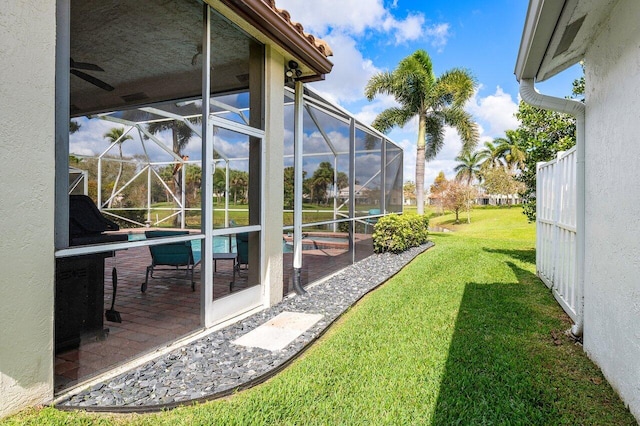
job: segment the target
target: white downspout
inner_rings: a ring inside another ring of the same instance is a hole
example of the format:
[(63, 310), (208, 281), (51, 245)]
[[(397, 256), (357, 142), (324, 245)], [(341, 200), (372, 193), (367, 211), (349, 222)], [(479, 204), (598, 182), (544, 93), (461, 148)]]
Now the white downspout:
[(300, 295), (307, 293), (301, 281), (301, 272), (303, 259), (302, 252), (302, 227), (303, 217), (302, 213), (303, 205), (303, 117), (304, 91), (304, 87), (301, 81), (295, 80), (294, 105), (294, 171), (295, 175), (294, 184), (294, 227), (293, 250), (293, 288), (296, 293)]
[(554, 97), (541, 94), (536, 90), (532, 79), (521, 79), (520, 84), (520, 94), (525, 103), (544, 109), (570, 114), (576, 118), (576, 239), (576, 313), (577, 319), (571, 331), (575, 336), (582, 336), (583, 332), (584, 318), (583, 314), (584, 308), (584, 270), (585, 248), (585, 107), (584, 103), (574, 100)]

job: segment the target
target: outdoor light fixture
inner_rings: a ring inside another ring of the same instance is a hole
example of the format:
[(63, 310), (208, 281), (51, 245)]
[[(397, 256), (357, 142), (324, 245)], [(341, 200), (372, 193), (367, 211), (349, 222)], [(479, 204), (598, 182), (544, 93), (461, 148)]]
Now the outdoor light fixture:
[(292, 60), (291, 59), (288, 63), (288, 67), (285, 73), (286, 78), (288, 81), (292, 81), (298, 78), (302, 75), (302, 71), (299, 68), (299, 67), (298, 63)]

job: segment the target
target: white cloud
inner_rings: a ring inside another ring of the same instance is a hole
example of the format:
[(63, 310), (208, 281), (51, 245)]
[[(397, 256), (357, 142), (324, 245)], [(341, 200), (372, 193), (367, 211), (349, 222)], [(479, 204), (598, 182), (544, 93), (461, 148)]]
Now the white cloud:
[(494, 138), (503, 136), (506, 130), (517, 128), (519, 124), (514, 114), (517, 112), (518, 107), (517, 103), (513, 100), (510, 94), (504, 92), (500, 86), (497, 86), (495, 93), (483, 98), (478, 96), (478, 91), (465, 107), (471, 114), (482, 123), (487, 125), (486, 132), (481, 133), (481, 136), (488, 136)]
[(385, 9), (382, 0), (324, 0), (320, 2), (311, 2), (296, 0), (277, 0), (277, 7), (285, 9), (290, 12), (292, 20), (303, 24), (305, 31), (324, 36), (332, 28), (358, 35), (363, 33), (367, 28), (372, 27), (382, 22), (388, 13)]
[(447, 23), (441, 23), (428, 27), (426, 30), (426, 35), (428, 35), (431, 40), (431, 45), (437, 48), (438, 52), (442, 52), (443, 49), (447, 42), (450, 35), (449, 30), (451, 26)]
[[(69, 153), (84, 156), (97, 156), (106, 150), (109, 146), (109, 142), (102, 136), (112, 128), (117, 127), (125, 127), (125, 126), (99, 119), (89, 119), (82, 117), (74, 119), (81, 126), (79, 131), (69, 136), (70, 144)], [(122, 145), (125, 149), (129, 144)], [(134, 137), (136, 133), (129, 133)], [(116, 149), (115, 154), (118, 154)]]
[(362, 122), (368, 125), (370, 125), (374, 120), (379, 113), (388, 108), (399, 105), (396, 101), (394, 97), (390, 95), (380, 94), (382, 95), (377, 95), (375, 99), (369, 103), (365, 104), (360, 110), (360, 111), (354, 114), (355, 117)]
[(371, 60), (364, 58), (358, 49), (355, 40), (351, 37), (344, 34), (335, 33), (325, 38), (331, 46), (336, 46), (334, 49), (334, 55), (331, 59), (334, 64), (332, 72), (326, 76), (326, 80), (313, 85), (314, 88), (330, 101), (338, 103), (348, 102), (363, 99), (364, 89), (371, 76), (381, 71), (374, 66)]
[[(324, 37), (333, 32), (348, 34), (355, 37), (363, 35), (367, 31), (381, 32), (388, 33), (390, 39), (394, 40), (396, 44), (427, 38), (432, 39), (432, 45), (441, 48), (445, 45), (448, 37), (449, 23), (437, 24), (430, 27), (425, 27), (425, 16), (421, 13), (410, 13), (404, 18), (397, 17), (392, 13), (397, 7), (397, 0), (385, 8), (383, 0), (325, 0), (321, 2), (308, 2), (297, 0), (277, 0), (277, 6), (288, 10), (293, 21), (302, 23), (306, 31), (319, 36)], [(334, 51), (340, 46), (329, 43)]]
[(394, 34), (396, 45), (421, 38), (425, 31), (423, 27), (425, 20), (424, 16), (421, 14), (410, 15), (405, 19), (401, 21), (397, 20), (396, 18), (389, 14), (385, 19), (381, 27), (387, 32), (390, 32)]

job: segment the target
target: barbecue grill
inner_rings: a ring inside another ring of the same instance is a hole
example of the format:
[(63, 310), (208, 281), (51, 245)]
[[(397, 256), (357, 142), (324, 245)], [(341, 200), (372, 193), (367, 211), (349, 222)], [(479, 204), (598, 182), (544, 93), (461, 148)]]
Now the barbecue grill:
[[(104, 339), (109, 331), (104, 328), (104, 259), (114, 256), (114, 251), (67, 257), (56, 259), (55, 331), (56, 353), (78, 347), (82, 338)], [(69, 230), (70, 246), (100, 244), (127, 240), (127, 235), (121, 234), (105, 233), (119, 230), (119, 226), (103, 216), (90, 198), (84, 195), (71, 195), (69, 199)]]

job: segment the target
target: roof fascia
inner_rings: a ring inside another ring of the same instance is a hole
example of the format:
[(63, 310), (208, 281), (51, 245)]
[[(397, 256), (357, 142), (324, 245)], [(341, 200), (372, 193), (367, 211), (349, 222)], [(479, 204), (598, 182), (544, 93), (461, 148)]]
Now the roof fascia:
[(529, 3), (515, 69), (515, 74), (518, 81), (522, 79), (535, 79), (537, 76), (546, 54), (551, 40), (561, 15), (566, 2), (565, 0), (531, 0)]
[(220, 0), (220, 2), (269, 38), (286, 51), (303, 62), (316, 74), (315, 78), (311, 76), (305, 76), (307, 81), (323, 79), (325, 74), (329, 73), (333, 66), (326, 56), (308, 41), (304, 35), (299, 32), (262, 0)]

